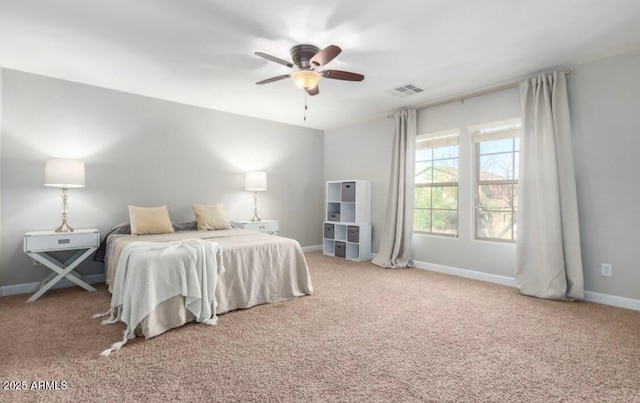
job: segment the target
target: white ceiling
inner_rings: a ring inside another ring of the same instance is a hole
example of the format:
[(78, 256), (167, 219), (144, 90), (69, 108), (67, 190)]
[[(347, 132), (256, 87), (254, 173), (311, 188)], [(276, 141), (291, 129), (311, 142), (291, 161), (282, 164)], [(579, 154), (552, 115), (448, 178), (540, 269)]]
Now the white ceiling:
[[(377, 116), (405, 106), (416, 105), (550, 69), (570, 67), (596, 59), (640, 49), (640, 0), (629, 0), (289, 0), (0, 0), (0, 66), (173, 101), (313, 128), (328, 129)], [(308, 121), (303, 122), (304, 94), (288, 79), (257, 87), (255, 81), (290, 72), (288, 68), (253, 55), (256, 50), (289, 60), (289, 48), (298, 43), (311, 43), (321, 48), (334, 43), (344, 50), (327, 68), (352, 71), (366, 75), (362, 83), (322, 79), (319, 96), (309, 97)], [(389, 90), (408, 83), (424, 88), (424, 93), (402, 98), (389, 94)]]

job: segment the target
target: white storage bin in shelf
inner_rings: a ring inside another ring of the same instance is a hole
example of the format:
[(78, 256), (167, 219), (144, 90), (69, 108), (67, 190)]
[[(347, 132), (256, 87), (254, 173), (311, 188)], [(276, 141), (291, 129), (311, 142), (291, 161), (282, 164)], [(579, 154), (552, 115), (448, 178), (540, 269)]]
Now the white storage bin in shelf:
[(341, 203), (341, 222), (349, 222), (351, 223), (356, 222), (356, 203), (352, 203), (351, 202), (347, 203)]
[(342, 241), (346, 241), (347, 239), (347, 226), (345, 225), (335, 225), (334, 229), (335, 239), (335, 240)]
[(327, 202), (338, 202), (338, 204), (341, 200), (341, 182), (328, 182), (327, 185), (327, 194), (326, 198)]
[(334, 255), (335, 247), (335, 242), (334, 240), (324, 239), (323, 244), (323, 253), (327, 255)]
[(356, 260), (360, 260), (359, 248), (358, 244), (351, 243), (347, 243), (346, 256), (347, 259)]

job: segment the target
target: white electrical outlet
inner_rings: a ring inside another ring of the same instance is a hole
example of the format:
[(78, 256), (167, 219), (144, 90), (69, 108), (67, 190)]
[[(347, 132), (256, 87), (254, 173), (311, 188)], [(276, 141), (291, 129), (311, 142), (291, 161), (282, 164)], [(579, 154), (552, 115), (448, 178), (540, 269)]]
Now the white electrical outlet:
[(601, 266), (601, 274), (602, 276), (611, 277), (612, 275), (612, 265), (610, 264), (602, 263)]

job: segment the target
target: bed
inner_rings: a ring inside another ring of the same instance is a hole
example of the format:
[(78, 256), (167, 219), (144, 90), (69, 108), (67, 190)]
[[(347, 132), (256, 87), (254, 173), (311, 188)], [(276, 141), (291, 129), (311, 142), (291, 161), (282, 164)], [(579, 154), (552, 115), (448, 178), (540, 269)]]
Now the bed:
[[(149, 235), (128, 235), (126, 226), (116, 227), (106, 238), (95, 260), (103, 260), (105, 264), (105, 281), (112, 293), (119, 258), (127, 246), (137, 241), (160, 243), (164, 242), (169, 243), (191, 239), (198, 239), (214, 242), (220, 246), (221, 256), (225, 271), (218, 276), (215, 288), (216, 313), (220, 314), (239, 309), (243, 309), (266, 303), (273, 303), (313, 294), (313, 288), (305, 258), (299, 243), (295, 240), (248, 230), (236, 229), (205, 231), (197, 231), (188, 225), (173, 233)], [(135, 329), (136, 334), (150, 338), (194, 320), (194, 315), (185, 308), (185, 298), (178, 294), (160, 303)]]

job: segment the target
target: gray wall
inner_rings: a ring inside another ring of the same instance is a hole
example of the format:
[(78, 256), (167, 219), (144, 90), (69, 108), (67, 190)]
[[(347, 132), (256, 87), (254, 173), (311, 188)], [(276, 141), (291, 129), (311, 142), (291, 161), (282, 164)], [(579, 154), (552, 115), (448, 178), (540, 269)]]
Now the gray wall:
[[(640, 112), (640, 81), (637, 73), (640, 69), (640, 53), (636, 52), (575, 67), (568, 78), (569, 98), (572, 117), (574, 152), (577, 180), (585, 288), (590, 291), (640, 300), (640, 272), (637, 260), (637, 229), (640, 225), (640, 211), (636, 206), (640, 196), (637, 174), (636, 150), (640, 148)], [(325, 132), (325, 180), (340, 179), (359, 175), (358, 179), (376, 178), (373, 184), (373, 212), (374, 232), (381, 229), (388, 185), (389, 156), (393, 127), (384, 118)], [(413, 244), (413, 254), (416, 260), (453, 267), (512, 277), (515, 258), (515, 245), (476, 241), (471, 238), (471, 184), (460, 182), (460, 238), (454, 239), (416, 234)], [(418, 111), (418, 133), (458, 127), (450, 126), (464, 115), (466, 124), (486, 122), (520, 115), (518, 89), (512, 89), (490, 95)], [(613, 264), (613, 276), (609, 278), (600, 276), (600, 266), (602, 262)], [(471, 147), (467, 138), (461, 138), (461, 154), (470, 153)], [(359, 151), (368, 138), (380, 147), (369, 147), (366, 153)], [(470, 179), (469, 156), (466, 165), (460, 165)], [(376, 240), (373, 251), (377, 252), (378, 244)]]
[[(640, 148), (640, 51), (576, 67), (569, 76), (568, 88), (574, 138), (574, 158), (575, 162), (582, 252), (586, 289), (602, 293), (640, 299), (640, 264), (638, 258), (638, 230), (640, 226), (640, 189), (638, 155)], [(609, 263), (613, 265), (613, 277), (600, 276), (600, 263)]]
[[(22, 253), (22, 237), (26, 231), (56, 228), (60, 223), (61, 190), (42, 186), (45, 159), (56, 157), (82, 159), (86, 166), (86, 188), (70, 189), (69, 222), (73, 228), (98, 228), (103, 235), (114, 225), (128, 220), (127, 205), (154, 206), (167, 204), (173, 221), (194, 220), (191, 204), (223, 202), (231, 219), (251, 219), (253, 206), (252, 193), (244, 191), (244, 171), (265, 170), (268, 174), (268, 191), (259, 193), (259, 213), (262, 218), (280, 219), (281, 235), (296, 239), (304, 246), (321, 245), (321, 228), (319, 224), (323, 215), (323, 132), (191, 106), (5, 69), (2, 73), (1, 190), (0, 285), (5, 286), (40, 281), (49, 271), (42, 267), (32, 267), (31, 260)], [(82, 274), (102, 273), (102, 264), (87, 263), (79, 267)]]
[(358, 179), (371, 181), (371, 191), (372, 203), (371, 207), (372, 239), (372, 251), (377, 252), (379, 245), (379, 233), (382, 229), (389, 179), (389, 167), (391, 159), (392, 135), (394, 128), (394, 120), (386, 117), (381, 117), (361, 123), (327, 131), (324, 136), (325, 158), (324, 170), (325, 180), (341, 180)]

